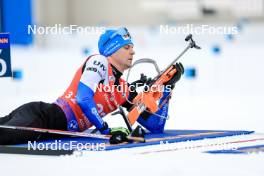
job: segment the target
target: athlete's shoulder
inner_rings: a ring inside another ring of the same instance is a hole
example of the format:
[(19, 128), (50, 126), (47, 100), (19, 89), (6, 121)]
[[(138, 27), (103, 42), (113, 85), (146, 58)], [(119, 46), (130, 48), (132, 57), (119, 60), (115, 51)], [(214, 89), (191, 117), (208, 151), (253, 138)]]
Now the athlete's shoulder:
[(97, 54), (98, 55), (93, 55), (89, 57), (89, 60), (88, 58), (86, 65), (87, 63), (89, 64), (98, 65), (102, 65), (107, 66), (108, 64), (108, 60), (105, 56)]
[[(107, 58), (101, 55), (94, 55), (90, 57), (87, 61), (85, 65), (84, 74), (84, 75), (88, 74), (90, 75), (96, 73), (99, 77), (100, 75), (100, 79), (104, 79), (107, 71), (108, 66), (108, 62)], [(92, 75), (95, 76), (97, 75)]]

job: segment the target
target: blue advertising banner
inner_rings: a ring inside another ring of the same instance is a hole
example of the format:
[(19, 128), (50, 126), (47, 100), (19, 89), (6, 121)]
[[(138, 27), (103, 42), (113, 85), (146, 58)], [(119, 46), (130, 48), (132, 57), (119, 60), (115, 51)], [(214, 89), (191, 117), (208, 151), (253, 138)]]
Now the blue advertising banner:
[(33, 34), (28, 34), (28, 25), (32, 25), (32, 0), (0, 0), (1, 17), (0, 21), (1, 25), (1, 32), (4, 32), (12, 34), (10, 37), (11, 44), (28, 45), (32, 44), (33, 40)]
[(0, 77), (11, 77), (12, 75), (11, 66), (10, 49), (10, 41), (9, 34), (7, 33), (0, 33)]

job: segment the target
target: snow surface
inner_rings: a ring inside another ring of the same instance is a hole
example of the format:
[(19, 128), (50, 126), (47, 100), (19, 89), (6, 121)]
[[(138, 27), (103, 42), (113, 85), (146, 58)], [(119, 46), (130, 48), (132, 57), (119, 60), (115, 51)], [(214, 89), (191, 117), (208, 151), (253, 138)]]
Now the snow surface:
[[(201, 153), (205, 149), (210, 149), (210, 147), (202, 149), (172, 150), (176, 148), (176, 145), (181, 146), (186, 144), (173, 144), (169, 146), (164, 145), (158, 146), (152, 146), (129, 149), (123, 149), (111, 151), (89, 152), (78, 153), (78, 152), (73, 155), (63, 156), (58, 157), (44, 156), (9, 155), (5, 154), (0, 154), (1, 158), (0, 162), (1, 166), (1, 173), (5, 175), (36, 175), (43, 176), (51, 174), (54, 175), (69, 175), (82, 174), (105, 175), (129, 175), (133, 176), (138, 174), (141, 175), (183, 175), (214, 175), (218, 176), (227, 175), (235, 175), (246, 176), (251, 175), (258, 176), (262, 176), (264, 172), (263, 163), (264, 160), (263, 153), (243, 154), (215, 154)], [(212, 144), (215, 142), (219, 142), (219, 139), (211, 139), (213, 140), (191, 142), (193, 146), (203, 144)], [(236, 140), (241, 139), (244, 137), (232, 137), (228, 140)], [(170, 149), (172, 151), (164, 152), (153, 152), (156, 151), (166, 150)], [(143, 151), (151, 151), (153, 153), (142, 154)]]

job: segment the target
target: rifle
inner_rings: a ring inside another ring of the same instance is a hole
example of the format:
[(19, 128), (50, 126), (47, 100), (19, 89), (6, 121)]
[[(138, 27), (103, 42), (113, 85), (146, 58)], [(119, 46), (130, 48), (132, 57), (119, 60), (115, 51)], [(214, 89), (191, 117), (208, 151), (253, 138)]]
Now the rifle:
[(191, 48), (200, 49), (202, 48), (198, 46), (197, 46), (195, 42), (192, 37), (192, 34), (189, 34), (185, 39), (186, 42), (189, 42), (187, 47), (180, 53), (178, 57), (171, 62), (167, 67), (167, 68), (157, 75), (147, 86), (148, 89), (146, 89), (142, 92), (137, 95), (133, 100), (133, 106), (129, 112), (128, 115), (128, 119), (131, 125), (133, 125), (136, 121), (141, 113), (146, 110), (151, 111), (149, 112), (153, 113), (157, 112), (159, 108), (156, 102), (161, 98), (163, 94), (161, 90), (162, 86), (171, 79), (172, 79), (177, 70), (174, 64), (175, 64), (184, 53)]

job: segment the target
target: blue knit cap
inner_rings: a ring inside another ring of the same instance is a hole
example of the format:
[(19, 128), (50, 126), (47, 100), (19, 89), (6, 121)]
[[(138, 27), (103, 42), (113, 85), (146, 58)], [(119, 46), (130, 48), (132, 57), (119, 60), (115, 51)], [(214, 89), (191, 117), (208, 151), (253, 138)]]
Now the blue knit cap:
[(110, 56), (119, 49), (125, 45), (130, 44), (134, 45), (133, 44), (131, 37), (127, 29), (125, 28), (119, 28), (115, 30), (106, 30), (100, 37), (98, 43), (99, 52), (100, 54), (105, 56), (106, 57)]

